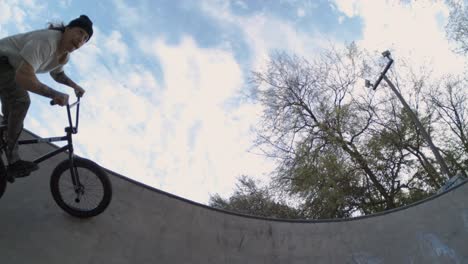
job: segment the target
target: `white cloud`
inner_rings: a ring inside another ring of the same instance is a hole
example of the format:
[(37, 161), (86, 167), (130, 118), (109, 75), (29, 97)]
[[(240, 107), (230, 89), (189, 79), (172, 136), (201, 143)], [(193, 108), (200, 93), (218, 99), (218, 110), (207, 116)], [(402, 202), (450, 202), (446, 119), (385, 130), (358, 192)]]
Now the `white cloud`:
[(31, 26), (24, 22), (26, 18), (31, 19), (36, 19), (41, 13), (45, 8), (45, 4), (35, 0), (26, 0), (22, 1), (14, 0), (0, 0), (0, 34), (8, 34), (11, 32), (5, 32), (2, 28), (7, 25), (14, 25), (19, 32), (24, 31), (30, 30)]
[(139, 9), (134, 6), (135, 2), (131, 5), (127, 4), (127, 2), (123, 0), (113, 0), (114, 5), (117, 10), (117, 14), (118, 20), (121, 24), (127, 26), (125, 27), (133, 28), (133, 27), (138, 25), (141, 21), (141, 17), (138, 11), (138, 10)]
[(0, 4), (0, 25), (6, 24), (11, 19), (12, 15), (12, 9), (9, 4), (5, 1), (1, 1)]
[(300, 17), (304, 17), (306, 14), (306, 12), (304, 8), (298, 8), (297, 11), (297, 16)]
[(59, 0), (60, 5), (64, 8), (67, 8), (71, 6), (72, 0)]
[(20, 30), (25, 28), (24, 21), (24, 14), (25, 16), (23, 9), (16, 4), (15, 4), (11, 1), (1, 1), (0, 4), (0, 27), (9, 23), (13, 23), (17, 25), (17, 26)]
[(256, 113), (251, 111), (248, 115), (244, 112), (246, 108), (255, 109), (246, 105), (232, 112), (225, 112), (224, 107), (225, 101), (236, 95), (243, 84), (244, 77), (232, 54), (221, 49), (205, 49), (198, 47), (192, 38), (185, 36), (177, 46), (169, 46), (164, 40), (160, 39), (151, 42), (151, 46), (141, 46), (161, 62), (165, 84), (158, 109), (163, 115), (157, 117), (158, 124), (151, 129), (159, 129), (160, 141), (164, 145), (160, 146), (161, 152), (155, 160), (156, 167), (161, 168), (167, 176), (165, 190), (201, 201), (206, 201), (207, 194), (216, 192), (225, 193), (233, 189), (235, 178), (243, 174), (260, 174), (265, 171), (266, 163), (262, 159), (246, 152), (252, 144), (252, 138), (249, 134), (250, 128)]
[(342, 24), (345, 19), (345, 17), (343, 16), (339, 16), (338, 18), (339, 24)]
[[(408, 59), (410, 64), (416, 68), (424, 65), (434, 67), (434, 72), (438, 76), (449, 73), (461, 73), (464, 67), (465, 59), (460, 56), (453, 53), (451, 45), (447, 40), (445, 36), (444, 26), (438, 22), (438, 18), (447, 18), (448, 14), (448, 10), (444, 3), (440, 1), (415, 1), (410, 4), (392, 1), (358, 1), (336, 0), (336, 3), (340, 10), (348, 16), (360, 16), (364, 23), (362, 40), (357, 43), (368, 50), (383, 51), (389, 49), (393, 51), (393, 55), (398, 63), (398, 58), (403, 58)], [(397, 63), (394, 67), (398, 67)]]
[(118, 31), (112, 31), (110, 35), (103, 44), (108, 50), (111, 54), (118, 58), (118, 63), (123, 64), (128, 58), (128, 49), (127, 45), (123, 42), (122, 38), (122, 34)]
[(247, 4), (243, 1), (241, 0), (237, 0), (234, 2), (234, 6), (235, 5), (245, 10), (249, 9), (248, 8)]
[[(318, 32), (302, 32), (291, 22), (283, 20), (264, 14), (256, 14), (249, 16), (237, 16), (230, 11), (229, 5), (224, 2), (203, 1), (200, 6), (204, 12), (228, 27), (236, 27), (242, 31), (245, 38), (245, 42), (249, 45), (253, 62), (251, 66), (251, 70), (256, 70), (264, 68), (271, 52), (277, 50), (282, 50), (308, 58), (312, 58), (318, 49), (328, 46), (333, 39), (326, 37)], [(314, 4), (309, 4), (311, 8), (315, 8)]]
[[(335, 0), (335, 4), (337, 5), (338, 9), (349, 17), (353, 17), (357, 15), (358, 15), (358, 8), (359, 0)], [(366, 2), (371, 2), (369, 1), (368, 1)]]

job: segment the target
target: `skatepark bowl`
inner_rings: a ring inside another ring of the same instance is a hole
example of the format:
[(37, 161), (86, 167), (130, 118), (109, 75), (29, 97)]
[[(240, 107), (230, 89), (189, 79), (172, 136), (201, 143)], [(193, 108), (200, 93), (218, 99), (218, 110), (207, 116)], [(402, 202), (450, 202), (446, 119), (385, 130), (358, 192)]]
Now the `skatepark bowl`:
[[(468, 185), (466, 181), (447, 191), (406, 207), (368, 216), (349, 219), (338, 219), (318, 221), (299, 221), (271, 219), (242, 215), (211, 208), (144, 185), (110, 171), (108, 173), (113, 186), (113, 198), (109, 207), (100, 215), (87, 219), (74, 218), (63, 211), (53, 201), (49, 187), (49, 179), (54, 167), (65, 158), (65, 153), (42, 163), (40, 170), (28, 177), (8, 185), (5, 194), (0, 200), (0, 262), (7, 264), (42, 263), (46, 264), (151, 263), (203, 263), (256, 263), (272, 264), (279, 263), (422, 263), (468, 263)], [(38, 156), (56, 148), (50, 144), (36, 144), (22, 148), (23, 157), (27, 159)], [(26, 130), (21, 136), (25, 139), (37, 137)]]

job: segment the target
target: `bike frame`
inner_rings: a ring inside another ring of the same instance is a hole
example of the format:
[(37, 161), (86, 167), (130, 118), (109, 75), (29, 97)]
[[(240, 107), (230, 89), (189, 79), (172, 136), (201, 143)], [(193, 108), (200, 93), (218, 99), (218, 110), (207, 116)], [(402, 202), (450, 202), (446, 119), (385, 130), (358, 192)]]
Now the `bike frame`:
[[(19, 140), (17, 145), (22, 145), (44, 143), (48, 143), (62, 141), (67, 141), (67, 145), (64, 146), (56, 150), (50, 152), (32, 161), (37, 164), (42, 162), (63, 152), (68, 151), (72, 178), (73, 184), (76, 186), (79, 182), (77, 176), (78, 175), (77, 170), (74, 165), (74, 151), (73, 144), (72, 135), (78, 133), (79, 115), (80, 101), (80, 97), (78, 97), (77, 101), (71, 105), (67, 104), (67, 111), (69, 126), (65, 128), (66, 135), (61, 137), (53, 137), (43, 138), (28, 140)], [(76, 112), (75, 127), (72, 123), (71, 110), (69, 110), (75, 106), (76, 106)]]

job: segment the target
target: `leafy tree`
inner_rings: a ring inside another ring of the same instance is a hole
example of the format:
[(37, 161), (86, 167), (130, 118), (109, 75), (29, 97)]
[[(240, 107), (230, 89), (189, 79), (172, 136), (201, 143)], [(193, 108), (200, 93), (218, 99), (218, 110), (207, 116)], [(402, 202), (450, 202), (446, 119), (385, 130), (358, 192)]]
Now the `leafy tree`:
[(215, 208), (223, 209), (245, 214), (266, 217), (286, 219), (297, 219), (304, 218), (304, 216), (300, 210), (292, 207), (281, 201), (276, 201), (274, 193), (267, 187), (261, 187), (257, 185), (253, 179), (247, 176), (241, 176), (238, 180), (234, 194), (228, 199), (224, 199), (218, 193), (210, 197), (209, 205)]
[(272, 58), (266, 73), (255, 73), (255, 82), (258, 88), (259, 101), (265, 106), (263, 129), (260, 133), (260, 145), (265, 144), (273, 147), (273, 154), (281, 158), (281, 162), (276, 180), (286, 186), (292, 186), (295, 182), (290, 180), (297, 175), (291, 174), (295, 169), (301, 153), (296, 151), (298, 144), (305, 143), (310, 145), (311, 150), (320, 153), (323, 147), (328, 146), (345, 154), (345, 158), (355, 164), (370, 189), (369, 199), (387, 209), (396, 207), (391, 191), (394, 186), (385, 186), (380, 175), (373, 169), (360, 142), (368, 136), (368, 130), (374, 121), (374, 115), (370, 110), (361, 115), (358, 105), (352, 95), (356, 91), (358, 78), (363, 76), (366, 64), (362, 63), (363, 55), (353, 44), (341, 51), (335, 50), (328, 52), (311, 63), (305, 60), (283, 54), (279, 54)]
[(298, 194), (300, 198), (304, 201), (301, 207), (304, 213), (307, 218), (340, 218), (349, 217), (356, 212), (356, 206), (362, 202), (355, 200), (359, 197), (363, 197), (366, 190), (359, 184), (360, 178), (354, 166), (349, 166), (342, 154), (338, 154), (341, 150), (333, 147), (332, 145), (318, 149), (312, 149), (309, 144), (304, 143), (298, 147), (297, 154), (291, 161), (293, 164), (282, 166), (279, 173), (281, 176), (276, 179), (290, 194)]
[[(316, 219), (331, 218), (340, 218), (373, 213), (401, 206), (421, 199), (437, 191), (447, 179), (439, 173), (439, 167), (421, 133), (393, 93), (384, 87), (379, 88), (378, 93), (364, 88), (363, 78), (375, 75), (383, 67), (369, 58), (368, 54), (352, 44), (342, 49), (331, 48), (310, 61), (283, 53), (277, 53), (271, 56), (268, 66), (265, 70), (253, 73), (254, 97), (264, 108), (256, 145), (266, 155), (278, 161), (269, 190), (261, 189), (244, 178), (234, 195), (227, 201), (218, 196), (213, 196), (212, 205), (221, 208), (267, 216), (286, 216), (291, 212), (291, 216)], [(420, 74), (392, 75), (398, 89), (409, 91), (404, 95), (437, 145), (443, 146), (442, 151), (450, 162), (450, 169), (464, 168), (459, 159), (466, 154), (466, 148), (453, 146), (464, 140), (462, 134), (466, 135), (462, 97), (457, 97), (456, 108), (450, 100), (450, 90), (446, 93), (425, 97), (428, 86), (430, 71)], [(273, 207), (274, 199), (284, 194), (297, 198), (299, 205), (293, 208)], [(445, 138), (439, 136), (444, 129), (442, 125), (444, 120), (451, 124), (453, 137), (452, 144), (441, 144)], [(458, 110), (450, 112), (443, 110), (447, 105)], [(458, 115), (459, 121), (449, 118)]]
[[(330, 49), (310, 62), (304, 59), (282, 53), (273, 55), (267, 69), (263, 72), (254, 72), (254, 82), (257, 88), (256, 96), (265, 109), (257, 145), (263, 149), (268, 156), (276, 158), (279, 162), (274, 180), (279, 189), (286, 190), (292, 195), (298, 195), (305, 200), (303, 210), (312, 218), (346, 217), (356, 214), (367, 214), (397, 207), (414, 200), (411, 195), (419, 197), (433, 192), (442, 186), (445, 179), (441, 177), (432, 157), (427, 155), (428, 147), (406, 112), (401, 107), (393, 94), (381, 92), (377, 98), (375, 92), (363, 89), (363, 80), (366, 75), (376, 74), (369, 69), (382, 69), (355, 45), (352, 44), (343, 49)], [(419, 78), (406, 81), (418, 92), (424, 84), (424, 75)], [(433, 121), (430, 111), (427, 116), (419, 114), (424, 125), (430, 129)]]

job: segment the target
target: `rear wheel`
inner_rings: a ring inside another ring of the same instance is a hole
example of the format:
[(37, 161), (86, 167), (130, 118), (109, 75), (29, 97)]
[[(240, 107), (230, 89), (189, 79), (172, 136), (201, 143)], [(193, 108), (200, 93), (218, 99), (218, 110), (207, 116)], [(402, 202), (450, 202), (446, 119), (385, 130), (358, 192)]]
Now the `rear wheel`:
[(51, 177), (50, 186), (53, 197), (57, 204), (66, 212), (73, 216), (81, 218), (93, 217), (101, 213), (107, 208), (110, 203), (112, 195), (112, 187), (107, 175), (100, 166), (88, 159), (74, 158), (74, 166), (76, 169), (78, 181), (75, 185), (73, 182), (69, 160), (65, 160), (58, 165), (53, 172)]

